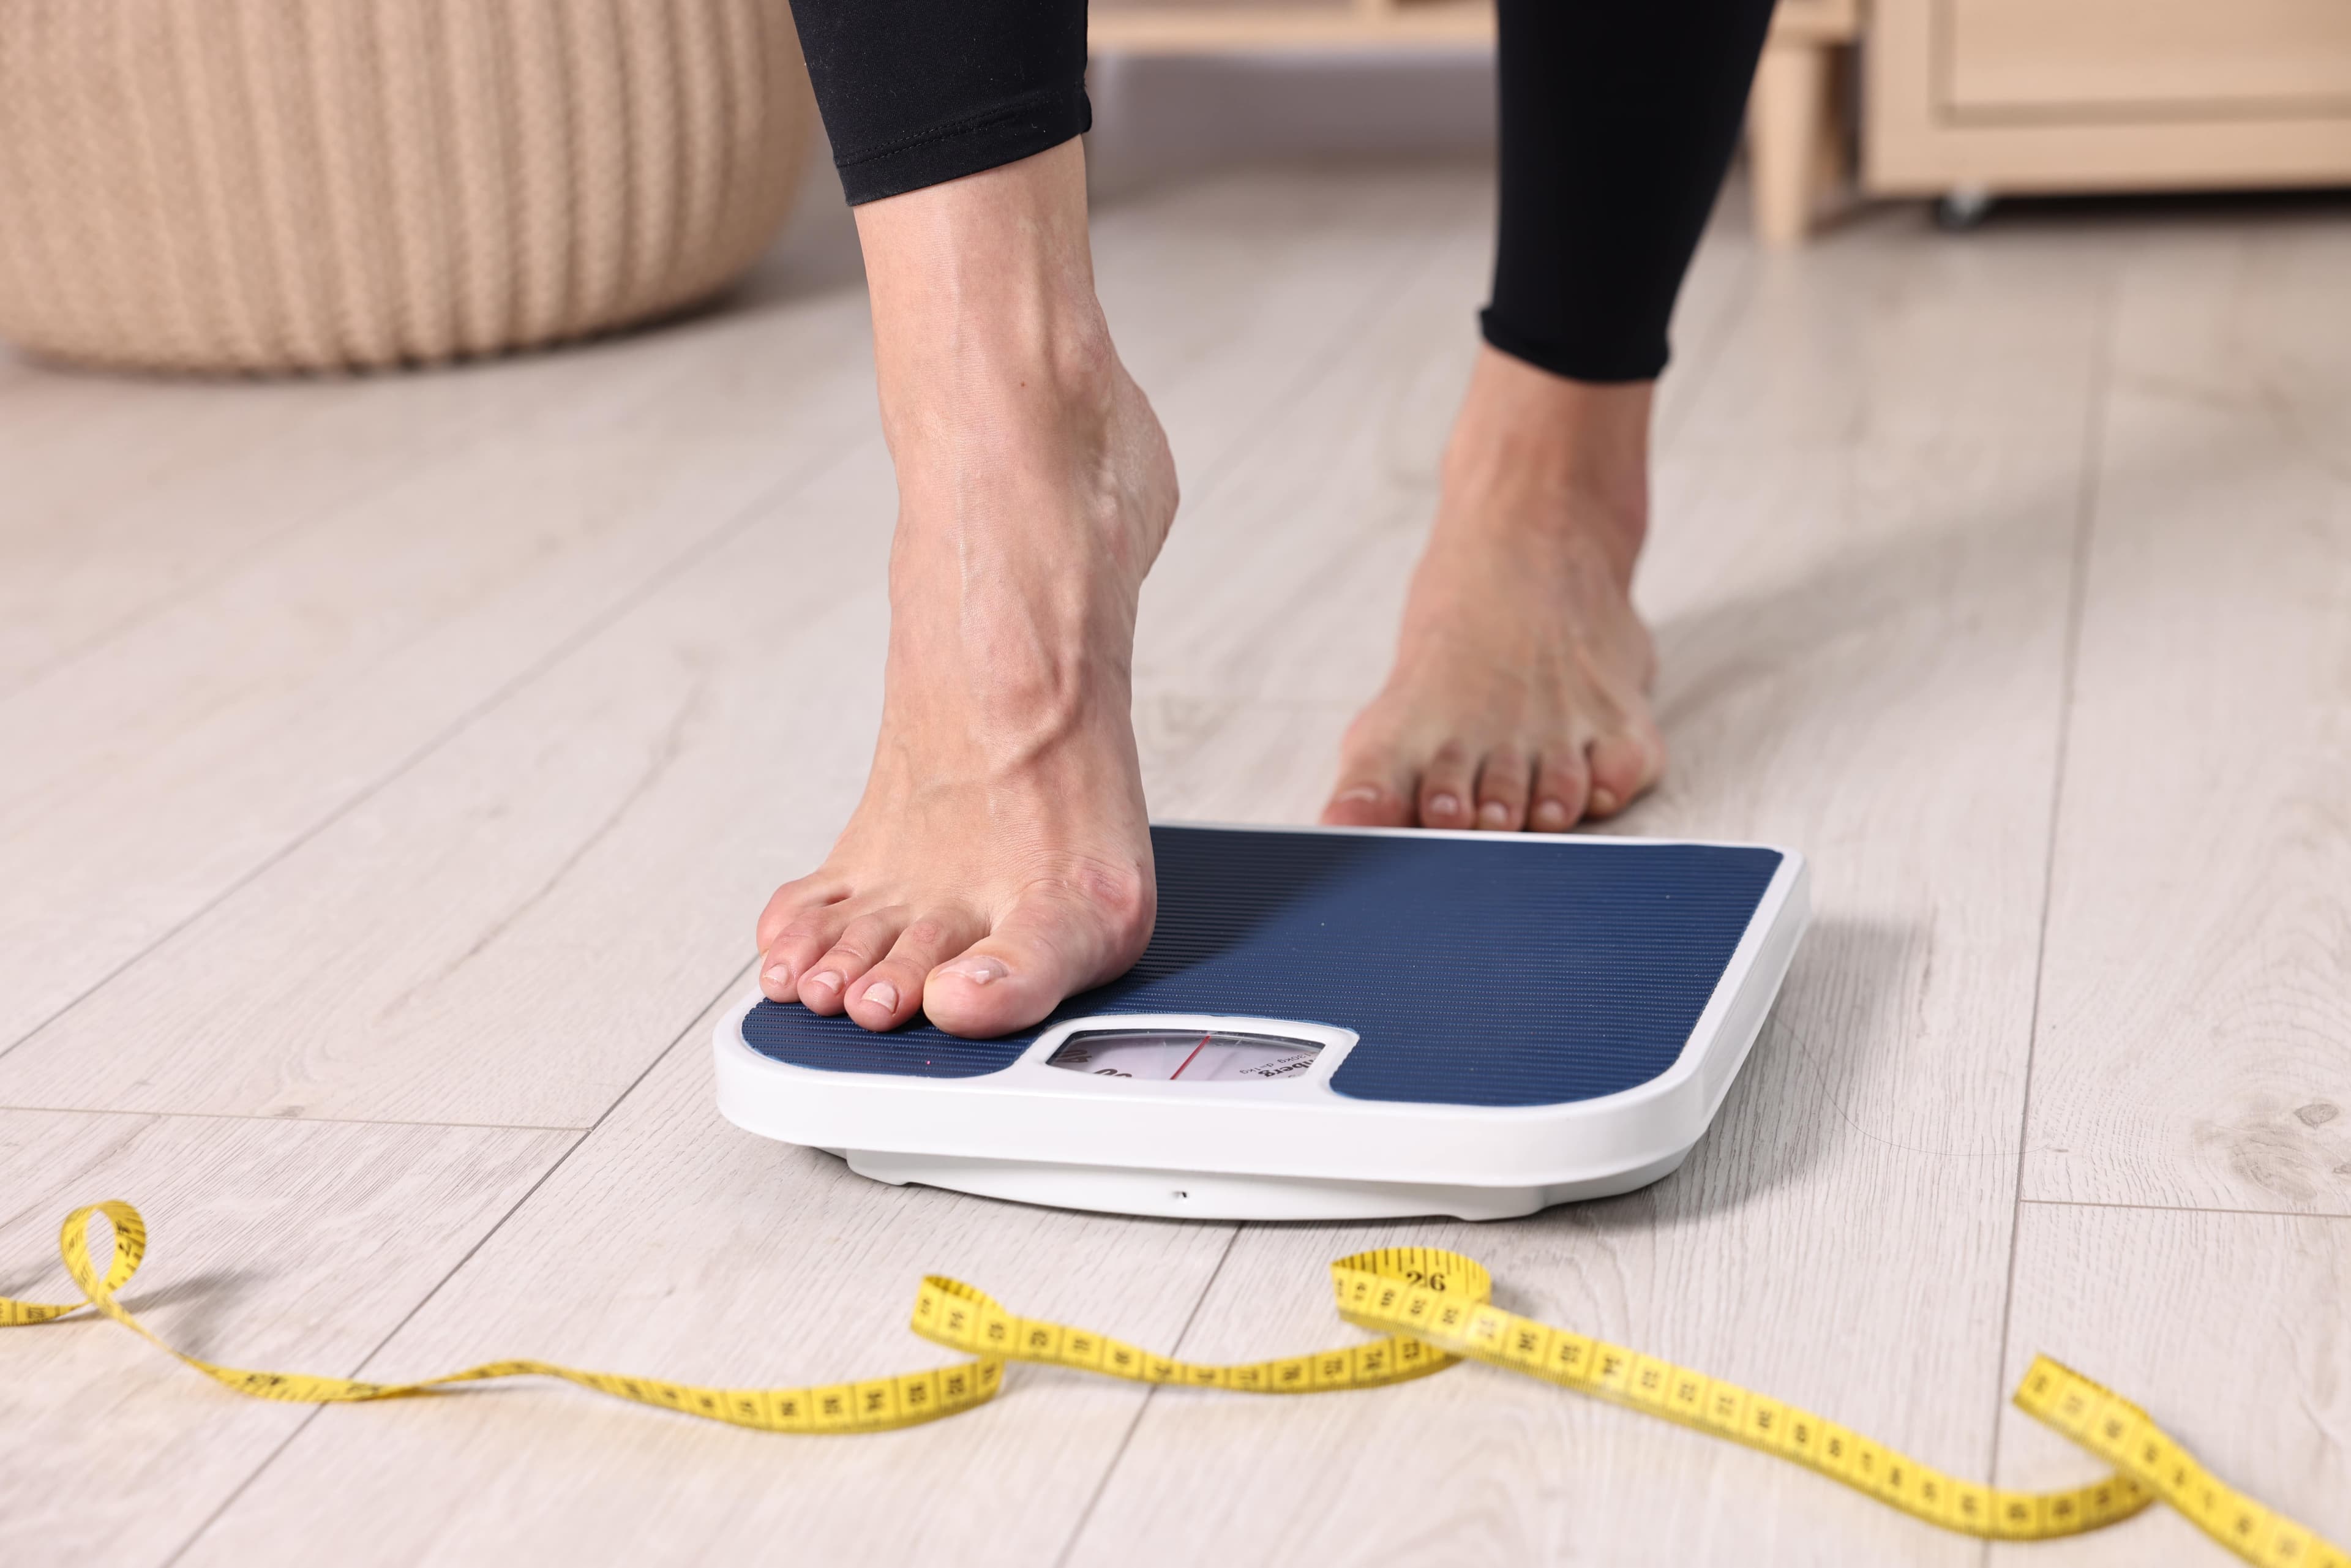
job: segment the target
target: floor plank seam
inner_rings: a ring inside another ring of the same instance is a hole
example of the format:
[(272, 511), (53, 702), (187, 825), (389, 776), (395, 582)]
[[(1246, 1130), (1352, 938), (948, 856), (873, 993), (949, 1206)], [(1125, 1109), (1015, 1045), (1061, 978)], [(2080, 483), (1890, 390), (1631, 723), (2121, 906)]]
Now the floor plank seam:
[(1207, 465), (1184, 512), (1196, 518), (1217, 490), (1260, 442), (1270, 438), (1279, 426), (1278, 413), (1306, 401), (1316, 386), (1341, 367), (1350, 349), (1364, 340), (1369, 326), (1436, 261), (1447, 234), (1440, 223), (1435, 220), (1422, 233), (1419, 243), (1395, 264), (1388, 280), (1332, 330), (1322, 351), (1308, 361), (1270, 402), (1267, 417), (1251, 422), (1248, 431)]
[[(1062, 1552), (1056, 1557), (1054, 1568), (1066, 1568), (1097, 1505), (1107, 1491), (1134, 1437), (1162, 1385), (1147, 1386), (1087, 1502), (1072, 1526)], [(1245, 1224), (1232, 1226), (1226, 1245), (1199, 1291), (1186, 1320), (1175, 1336), (1170, 1354), (1181, 1353), (1186, 1338), (1231, 1254)]]
[(586, 1133), (593, 1124), (491, 1124), (426, 1119), (266, 1114), (263, 1113), (190, 1111), (132, 1106), (69, 1106), (0, 1103), (0, 1113), (93, 1116), (112, 1116), (272, 1123), (292, 1124), (346, 1125), (532, 1133)]
[[(1700, 337), (1698, 347), (1677, 368), (1680, 381), (1694, 388), (1704, 385), (1713, 366), (1729, 351), (1737, 336), (1737, 327), (1758, 284), (1755, 252), (1748, 248), (1740, 253), (1737, 279), (1715, 314), (1712, 331)], [(1690, 396), (1672, 398), (1659, 411), (1653, 440), (1654, 450), (1662, 455), (1675, 445), (1684, 426), (1692, 419), (1698, 399)]]
[(1938, 1159), (1963, 1160), (2014, 1158), (2016, 1152), (2005, 1148), (1978, 1151), (1926, 1148), (1884, 1136), (1865, 1127), (1834, 1093), (1827, 1073), (1802, 1032), (1788, 1022), (1775, 1007), (1765, 1026), (1793, 1044), (1815, 1091), (1854, 1134), (1883, 1147), (1902, 1153)]
[(855, 444), (825, 455), (765, 489), (710, 531), (637, 582), (555, 644), (541, 656), (400, 759), (391, 768), (334, 807), (84, 989), (0, 1050), (0, 1060), (36, 1038), (183, 932), (190, 929), (312, 841), (380, 794), (576, 654), (680, 576), (796, 491), (818, 480), (861, 448)]
[[(2099, 320), (2086, 398), (2074, 531), (2071, 546), (2053, 753), (2043, 856), (2043, 883), (2019, 1116), (2007, 1265), (1992, 1391), (1993, 1415), (1985, 1479), (1996, 1481), (2001, 1451), (2002, 1390), (2014, 1322), (2017, 1272), (2034, 1062), (2038, 1040), (2067, 767), (2087, 588), (2088, 567), (2105, 454), (2116, 315), (2120, 307), (2115, 280), (2109, 276), (2101, 293)], [(1980, 1561), (1989, 1565), (1993, 1543), (1982, 1544)]]
[(2339, 1211), (2291, 1208), (2269, 1208), (2189, 1204), (2157, 1204), (2065, 1198), (2023, 1198), (2021, 1204), (2056, 1207), (2108, 1209), (2159, 1213), (2210, 1214), (2297, 1219), (2351, 1220), (2351, 1210)]
[[(730, 975), (726, 984), (612, 1101), (589, 1128), (581, 1132), (520, 1196), (411, 1307), (344, 1375), (360, 1377), (369, 1364), (474, 1259), (593, 1135), (663, 1062), (683, 1044), (696, 1037), (696, 1024), (749, 976), (754, 965), (747, 962)], [(328, 1407), (317, 1405), (289, 1430), (283, 1440), (271, 1448), (183, 1542), (162, 1560), (161, 1568), (172, 1568)]]
[[(215, 563), (214, 569), (179, 584), (177, 593), (163, 596), (48, 662), (21, 673), (15, 684), (0, 690), (0, 704), (31, 690), (115, 641), (234, 575), (236, 570), (271, 549), (330, 522), (352, 508), (362, 507), (413, 476), (413, 469), (402, 469), (381, 475), (379, 484), (344, 495), (334, 506), (300, 516), (283, 528), (250, 541), (246, 548)], [(517, 401), (507, 416), (490, 423), (454, 447), (435, 452), (436, 460), (460, 459), (488, 445), (534, 417), (535, 410), (527, 401)]]
[[(333, 513), (297, 520), (282, 529), (254, 540), (248, 548), (222, 563), (221, 569), (197, 580), (183, 585), (183, 591), (162, 600), (48, 660), (23, 670), (12, 685), (0, 688), (0, 704), (10, 702), (66, 672), (114, 642), (230, 577), (238, 569), (274, 546), (300, 536), (309, 528), (329, 520)], [(373, 498), (374, 491), (351, 498), (356, 505)]]

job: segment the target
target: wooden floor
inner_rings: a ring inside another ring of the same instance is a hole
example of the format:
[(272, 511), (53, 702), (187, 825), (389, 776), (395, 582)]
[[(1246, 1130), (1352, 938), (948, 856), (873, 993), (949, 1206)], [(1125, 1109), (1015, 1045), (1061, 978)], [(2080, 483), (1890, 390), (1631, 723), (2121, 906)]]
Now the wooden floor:
[[(1499, 1225), (1210, 1226), (1093, 1218), (867, 1184), (828, 1157), (747, 1137), (714, 1112), (706, 1031), (747, 984), (750, 923), (771, 886), (815, 862), (856, 795), (876, 715), (891, 481), (873, 417), (862, 296), (822, 197), (737, 306), (656, 333), (451, 374), (226, 387), (69, 377), (0, 362), (0, 1293), (57, 1296), (54, 1227), (75, 1202), (130, 1197), (155, 1232), (131, 1305), (189, 1350), (241, 1364), (398, 1378), (514, 1354), (720, 1384), (824, 1381), (937, 1363), (903, 1322), (918, 1275), (951, 1271), (1014, 1303), (1197, 1358), (1260, 1355), (1333, 1343), (1323, 1262), (1383, 1239), (1460, 1246), (1492, 1265), (1507, 1304), (1800, 1401), (1953, 1471), (2023, 1486), (2089, 1479), (2093, 1463), (2002, 1403), (2036, 1350), (2132, 1393), (2220, 1472), (2340, 1541), (2351, 1537), (2351, 204), (2325, 199), (2019, 212), (1960, 238), (1887, 209), (1792, 257), (1757, 254), (1726, 214), (1687, 291), (1661, 418), (1657, 531), (1640, 589), (1660, 632), (1671, 777), (1625, 829), (1790, 842), (1813, 857), (1820, 916), (1747, 1070), (1688, 1165), (1644, 1193)], [(943, 1426), (858, 1440), (766, 1437), (538, 1387), (325, 1411), (237, 1400), (104, 1322), (0, 1334), (0, 1559), (12, 1563), (670, 1562), (1902, 1563), (2217, 1563), (2220, 1554), (2165, 1513), (2074, 1543), (1989, 1552), (1750, 1452), (1478, 1367), (1371, 1395), (1261, 1402), (1016, 1369), (1005, 1398)], [(1126, 354), (1173, 431), (1186, 511), (1145, 599), (1136, 706), (1153, 806), (1164, 817), (1309, 820), (1345, 717), (1378, 680), (1483, 294), (1489, 175), (1468, 165), (1228, 172), (1125, 196), (1098, 217), (1102, 287)]]

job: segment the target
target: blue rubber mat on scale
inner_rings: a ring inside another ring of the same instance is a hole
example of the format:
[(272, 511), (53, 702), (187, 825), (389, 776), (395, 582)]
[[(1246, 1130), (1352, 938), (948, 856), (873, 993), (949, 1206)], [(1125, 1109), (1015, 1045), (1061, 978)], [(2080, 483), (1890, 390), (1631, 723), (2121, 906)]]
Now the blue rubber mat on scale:
[(1504, 1106), (1562, 1103), (1635, 1088), (1671, 1067), (1729, 963), (1782, 858), (1771, 849), (1562, 838), (1464, 839), (1155, 826), (1159, 897), (1157, 926), (1143, 959), (1123, 977), (1067, 1000), (1043, 1024), (983, 1042), (951, 1037), (921, 1019), (885, 1035), (790, 1004), (758, 1003), (741, 1030), (749, 1047), (777, 1061), (810, 1069), (947, 1078), (979, 1076), (1008, 1066), (1045, 1030), (1062, 1019), (1106, 1014), (1166, 1012), (1254, 1016), (1343, 1025), (1361, 1037), (1331, 1081), (1336, 1092), (1368, 1100)]

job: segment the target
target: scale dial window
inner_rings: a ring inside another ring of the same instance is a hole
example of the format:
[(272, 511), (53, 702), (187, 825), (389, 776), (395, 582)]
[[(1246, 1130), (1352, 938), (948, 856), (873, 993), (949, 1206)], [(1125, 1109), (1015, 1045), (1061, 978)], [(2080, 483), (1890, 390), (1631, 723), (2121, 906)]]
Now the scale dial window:
[(1311, 1068), (1322, 1046), (1317, 1043), (1270, 1035), (1218, 1030), (1141, 1028), (1081, 1031), (1071, 1036), (1046, 1060), (1049, 1066), (1100, 1076), (1153, 1082), (1238, 1083), (1283, 1082), (1301, 1077)]

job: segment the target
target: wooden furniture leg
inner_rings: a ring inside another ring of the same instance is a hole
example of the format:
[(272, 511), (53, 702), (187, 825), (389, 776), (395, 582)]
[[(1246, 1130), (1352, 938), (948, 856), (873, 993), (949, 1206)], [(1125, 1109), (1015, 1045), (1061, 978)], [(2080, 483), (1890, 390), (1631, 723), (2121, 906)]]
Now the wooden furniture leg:
[(1757, 238), (1769, 246), (1792, 246), (1806, 237), (1823, 154), (1828, 109), (1830, 45), (1813, 38), (1774, 36), (1766, 43), (1750, 94), (1748, 124), (1753, 210)]

